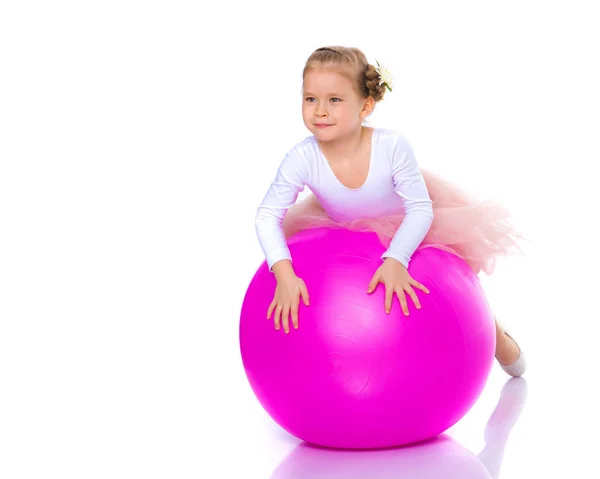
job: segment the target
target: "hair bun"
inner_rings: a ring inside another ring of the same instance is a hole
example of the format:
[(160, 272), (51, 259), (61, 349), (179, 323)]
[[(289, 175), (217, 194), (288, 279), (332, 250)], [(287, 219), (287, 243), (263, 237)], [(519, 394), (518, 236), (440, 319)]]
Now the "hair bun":
[(377, 102), (381, 101), (384, 97), (386, 88), (381, 84), (381, 78), (380, 74), (375, 66), (369, 63), (365, 71), (365, 86), (367, 90), (369, 95)]

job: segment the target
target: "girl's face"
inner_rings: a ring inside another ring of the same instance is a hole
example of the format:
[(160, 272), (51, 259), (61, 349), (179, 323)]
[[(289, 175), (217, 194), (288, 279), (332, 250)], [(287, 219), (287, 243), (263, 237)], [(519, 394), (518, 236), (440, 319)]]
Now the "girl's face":
[(363, 119), (360, 115), (367, 116), (367, 100), (358, 93), (351, 80), (346, 76), (329, 68), (317, 67), (308, 70), (304, 78), (302, 108), (303, 121), (308, 129), (321, 141), (330, 141), (341, 137), (360, 129)]

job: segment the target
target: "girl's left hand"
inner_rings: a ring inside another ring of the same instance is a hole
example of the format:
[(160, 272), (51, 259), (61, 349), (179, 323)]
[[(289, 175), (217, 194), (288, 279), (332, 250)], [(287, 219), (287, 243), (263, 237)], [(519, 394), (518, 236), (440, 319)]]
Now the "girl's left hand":
[(369, 294), (373, 292), (379, 283), (383, 283), (386, 289), (385, 304), (386, 313), (390, 312), (394, 292), (398, 297), (404, 314), (408, 316), (409, 314), (405, 292), (411, 297), (417, 309), (422, 308), (413, 288), (417, 288), (429, 295), (429, 290), (424, 286), (412, 278), (403, 264), (392, 258), (386, 258), (383, 263), (377, 270), (374, 275), (369, 284), (368, 291)]

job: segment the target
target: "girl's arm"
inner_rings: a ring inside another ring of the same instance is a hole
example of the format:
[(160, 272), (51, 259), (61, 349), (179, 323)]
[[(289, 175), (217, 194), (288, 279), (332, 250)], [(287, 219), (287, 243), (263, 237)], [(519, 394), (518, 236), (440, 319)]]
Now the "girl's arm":
[(411, 257), (428, 232), (434, 217), (431, 200), (424, 180), (420, 171), (411, 146), (403, 137), (399, 137), (392, 160), (392, 167), (395, 190), (404, 202), (405, 217), (395, 234), (387, 251), (383, 254), (381, 258), (394, 258), (407, 268)]
[(307, 182), (308, 169), (304, 160), (294, 147), (285, 157), (279, 167), (276, 175), (258, 209), (255, 220), (256, 233), (270, 270), (278, 276), (284, 275), (292, 271), (292, 258), (283, 231), (283, 219), (288, 209), (295, 203), (298, 196), (303, 190)]

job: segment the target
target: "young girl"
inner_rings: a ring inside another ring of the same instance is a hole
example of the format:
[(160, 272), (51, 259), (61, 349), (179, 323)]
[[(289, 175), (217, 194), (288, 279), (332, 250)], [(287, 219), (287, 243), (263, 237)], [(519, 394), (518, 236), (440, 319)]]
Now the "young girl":
[[(356, 48), (326, 47), (317, 49), (307, 60), (303, 74), (303, 95), (302, 112), (304, 123), (312, 135), (294, 146), (285, 157), (257, 212), (256, 231), (268, 265), (278, 281), (274, 296), (266, 317), (274, 313), (275, 330), (282, 326), (288, 334), (290, 314), (294, 328), (298, 329), (298, 309), (300, 298), (309, 305), (309, 293), (303, 280), (295, 274), (286, 239), (300, 230), (315, 227), (334, 227), (376, 232), (387, 249), (366, 290), (369, 294), (382, 282), (386, 289), (385, 310), (389, 313), (395, 292), (404, 314), (408, 315), (407, 296), (420, 308), (415, 288), (428, 294), (427, 288), (413, 279), (408, 272), (409, 259), (418, 248), (438, 247), (459, 255), (478, 273), (482, 270), (491, 275), (496, 256), (516, 247), (517, 236), (506, 222), (506, 212), (498, 206), (476, 203), (451, 184), (419, 168), (410, 145), (403, 136), (391, 130), (365, 127), (362, 123), (391, 86), (387, 72), (368, 63), (363, 53)], [(503, 369), (512, 376), (521, 376), (525, 370), (525, 358), (517, 344), (496, 321), (496, 357)], [(295, 205), (298, 196), (306, 185), (314, 194)]]

